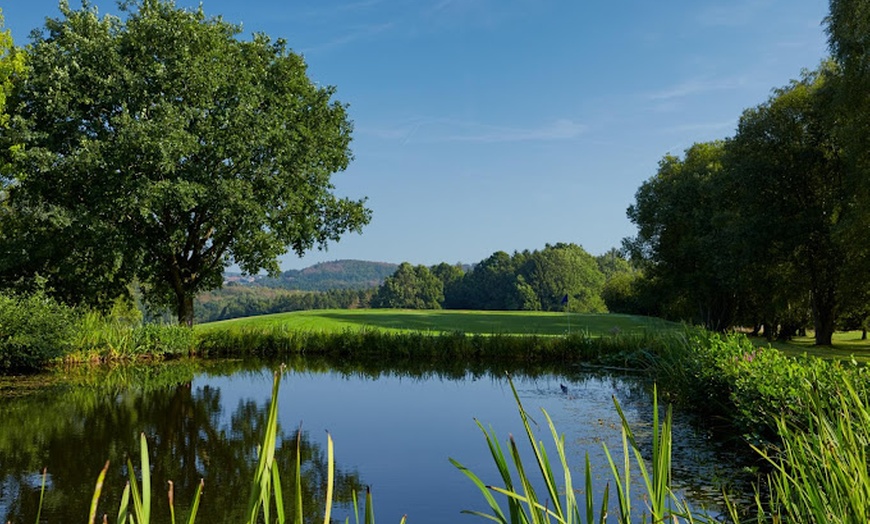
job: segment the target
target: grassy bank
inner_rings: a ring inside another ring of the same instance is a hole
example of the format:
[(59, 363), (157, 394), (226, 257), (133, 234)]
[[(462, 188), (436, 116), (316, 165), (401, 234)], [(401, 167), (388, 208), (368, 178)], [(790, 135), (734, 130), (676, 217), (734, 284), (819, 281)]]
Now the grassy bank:
[(586, 314), (521, 311), (410, 310), (374, 309), (357, 309), (353, 310), (311, 310), (234, 319), (198, 325), (195, 329), (201, 333), (230, 330), (284, 328), (291, 330), (338, 332), (363, 329), (373, 329), (390, 333), (424, 332), (431, 333), (455, 333), (490, 335), (528, 335), (547, 336), (571, 334), (586, 334), (597, 336), (612, 334), (658, 332), (677, 329), (680, 325), (650, 317), (613, 314)]

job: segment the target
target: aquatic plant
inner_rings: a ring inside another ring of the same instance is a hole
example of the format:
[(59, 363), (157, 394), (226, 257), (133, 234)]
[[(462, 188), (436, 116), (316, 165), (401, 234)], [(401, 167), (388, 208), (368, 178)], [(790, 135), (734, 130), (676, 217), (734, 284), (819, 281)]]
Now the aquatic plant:
[[(534, 456), (531, 467), (526, 464), (513, 437), (508, 440), (509, 461), (493, 429), (487, 429), (478, 421), (504, 486), (496, 486), (484, 483), (478, 476), (454, 459), (450, 459), (452, 464), (468, 477), (481, 492), (488, 504), (491, 512), (465, 511), (504, 524), (522, 524), (550, 522), (588, 524), (605, 522), (608, 516), (610, 496), (610, 482), (605, 486), (600, 502), (594, 500), (593, 478), (588, 452), (585, 461), (585, 476), (582, 486), (586, 498), (577, 500), (575, 484), (566, 453), (564, 435), (559, 434), (549, 414), (542, 409), (559, 460), (550, 459), (543, 441), (537, 440), (513, 382), (509, 381), (526, 434)], [(708, 515), (694, 516), (687, 504), (671, 491), (671, 441), (672, 415), (670, 407), (663, 421), (659, 419), (657, 393), (653, 393), (653, 434), (651, 466), (647, 466), (638, 442), (618, 402), (614, 399), (614, 404), (622, 422), (623, 461), (621, 471), (605, 444), (604, 449), (610, 465), (619, 510), (618, 521), (625, 523), (633, 522), (636, 515), (632, 508), (631, 485), (631, 454), (644, 482), (646, 506), (639, 514), (642, 522), (663, 522), (667, 520), (677, 522), (714, 521)], [(559, 484), (554, 473), (554, 466), (561, 467), (564, 482)], [(503, 509), (493, 494), (504, 496), (507, 501), (507, 511)], [(537, 493), (535, 485), (543, 485), (545, 489), (543, 497)], [(516, 473), (517, 479), (513, 478), (511, 466)], [(535, 470), (539, 476), (532, 477)]]

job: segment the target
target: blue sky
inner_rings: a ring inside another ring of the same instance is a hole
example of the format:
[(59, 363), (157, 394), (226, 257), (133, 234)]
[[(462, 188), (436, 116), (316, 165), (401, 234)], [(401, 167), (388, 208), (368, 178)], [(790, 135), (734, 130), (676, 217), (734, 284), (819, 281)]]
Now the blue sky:
[[(340, 196), (367, 197), (374, 218), (361, 235), (350, 234), (324, 252), (283, 257), (283, 269), (298, 269), (320, 261), (346, 258), (420, 264), (477, 262), (494, 252), (542, 248), (546, 243), (575, 242), (594, 255), (605, 252), (635, 231), (624, 214), (640, 184), (656, 173), (657, 163), (666, 153), (679, 154), (693, 143), (732, 136), (742, 110), (764, 102), (772, 90), (799, 76), (801, 68), (815, 68), (828, 51), (822, 23), (829, 2), (818, 0), (672, 0), (668, 1), (544, 0), (201, 0), (205, 13), (243, 24), (243, 38), (256, 31), (283, 38), (309, 63), (309, 76), (318, 83), (337, 86), (337, 99), (347, 104), (355, 127), (352, 166), (332, 178)], [(59, 13), (56, 0), (3, 0), (4, 18), (18, 45), (26, 43), (30, 31)], [(103, 13), (116, 12), (114, 0), (91, 0)], [(178, 6), (198, 6), (200, 0), (175, 0)]]

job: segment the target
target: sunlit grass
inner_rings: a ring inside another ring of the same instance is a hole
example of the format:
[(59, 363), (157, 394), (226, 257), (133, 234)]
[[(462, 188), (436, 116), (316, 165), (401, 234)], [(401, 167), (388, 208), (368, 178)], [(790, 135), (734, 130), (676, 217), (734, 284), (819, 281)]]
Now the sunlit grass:
[(418, 331), (438, 333), (462, 332), (467, 334), (538, 335), (560, 335), (575, 333), (598, 335), (679, 329), (679, 325), (651, 317), (611, 314), (570, 314), (550, 312), (503, 311), (362, 309), (352, 310), (316, 310), (266, 315), (208, 323), (197, 326), (197, 330), (203, 332), (224, 329), (283, 327), (291, 330), (344, 331), (351, 329), (374, 329), (390, 332), (409, 332)]
[(752, 337), (753, 342), (759, 346), (771, 346), (790, 356), (798, 356), (807, 355), (827, 359), (848, 360), (852, 358), (860, 362), (870, 362), (870, 340), (862, 340), (862, 331), (834, 332), (832, 339), (833, 345), (829, 347), (815, 345), (814, 332), (808, 331), (806, 336), (795, 337), (789, 341), (777, 341), (769, 342), (761, 337)]

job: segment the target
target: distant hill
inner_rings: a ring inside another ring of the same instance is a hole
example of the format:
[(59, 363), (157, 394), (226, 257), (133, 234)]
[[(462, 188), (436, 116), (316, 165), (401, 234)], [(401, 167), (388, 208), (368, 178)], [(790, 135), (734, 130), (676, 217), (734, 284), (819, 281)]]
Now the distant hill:
[(380, 286), (386, 277), (392, 275), (397, 268), (397, 264), (354, 260), (339, 260), (335, 261), (319, 263), (301, 270), (288, 270), (276, 279), (260, 275), (246, 276), (230, 273), (225, 274), (225, 284), (230, 285), (256, 286), (291, 290), (310, 291), (322, 291), (342, 289), (365, 289)]

